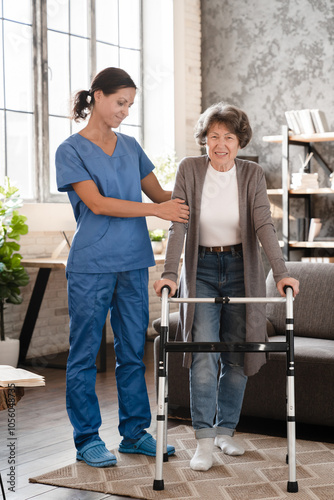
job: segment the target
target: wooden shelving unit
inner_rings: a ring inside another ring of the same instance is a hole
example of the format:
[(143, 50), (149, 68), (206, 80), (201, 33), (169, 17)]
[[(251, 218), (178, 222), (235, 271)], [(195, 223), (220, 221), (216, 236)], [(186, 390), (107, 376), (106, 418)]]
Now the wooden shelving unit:
[[(328, 132), (326, 133), (307, 135), (305, 134), (295, 135), (291, 133), (288, 134), (290, 142), (307, 143), (326, 142), (334, 140), (334, 132)], [(267, 136), (263, 136), (263, 141), (266, 142), (283, 143), (283, 138), (286, 139), (286, 132), (283, 131), (283, 135)]]
[(290, 251), (294, 249), (307, 249), (324, 248), (329, 249), (334, 248), (334, 239), (329, 241), (292, 241), (290, 237), (290, 214), (289, 201), (291, 197), (301, 197), (305, 199), (305, 209), (308, 217), (312, 217), (312, 195), (329, 195), (334, 194), (334, 190), (330, 188), (306, 189), (290, 189), (289, 149), (291, 145), (304, 146), (306, 154), (313, 152), (313, 157), (328, 174), (332, 172), (324, 160), (314, 147), (313, 143), (334, 141), (334, 132), (330, 132), (321, 134), (305, 135), (294, 135), (290, 133), (287, 126), (282, 126), (282, 135), (268, 136), (263, 136), (263, 142), (282, 143), (282, 188), (276, 189), (268, 189), (268, 196), (282, 195), (282, 231), (283, 241), (282, 245), (284, 258), (289, 261), (290, 255)]

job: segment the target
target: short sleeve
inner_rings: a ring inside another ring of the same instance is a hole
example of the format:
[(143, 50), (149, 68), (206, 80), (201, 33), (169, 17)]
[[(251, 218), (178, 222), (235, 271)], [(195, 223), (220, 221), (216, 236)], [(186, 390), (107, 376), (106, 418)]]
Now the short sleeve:
[(79, 154), (74, 146), (65, 141), (58, 148), (56, 152), (55, 162), (56, 164), (56, 174), (58, 191), (63, 192), (73, 191), (72, 183), (88, 180), (92, 180), (92, 178), (85, 166)]
[(142, 179), (146, 177), (149, 173), (153, 171), (155, 167), (154, 165), (148, 157), (137, 141), (135, 139), (135, 144), (138, 154), (139, 160), (140, 178)]

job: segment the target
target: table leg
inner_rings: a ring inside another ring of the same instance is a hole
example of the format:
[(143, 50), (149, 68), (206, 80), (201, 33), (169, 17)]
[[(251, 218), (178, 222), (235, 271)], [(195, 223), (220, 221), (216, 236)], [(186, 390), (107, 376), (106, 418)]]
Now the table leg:
[(51, 268), (40, 268), (38, 272), (24, 321), (20, 335), (20, 344), (19, 365), (25, 361), (28, 350), (34, 329), (38, 316), (51, 270)]
[(0, 474), (0, 481), (2, 496), (3, 500), (6, 500), (5, 492), (2, 479), (1, 472)]

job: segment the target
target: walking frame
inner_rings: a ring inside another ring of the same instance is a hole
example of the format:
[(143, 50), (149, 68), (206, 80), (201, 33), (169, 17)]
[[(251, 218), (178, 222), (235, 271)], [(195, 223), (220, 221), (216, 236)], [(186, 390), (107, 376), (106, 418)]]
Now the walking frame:
[[(153, 484), (153, 490), (164, 490), (163, 467), (163, 462), (168, 462), (167, 445), (168, 391), (168, 352), (285, 352), (287, 361), (286, 384), (287, 445), (287, 453), (288, 475), (287, 492), (292, 493), (298, 492), (298, 484), (296, 478), (296, 446), (295, 413), (294, 359), (293, 310), (293, 287), (285, 287), (286, 297), (268, 298), (232, 298), (228, 297), (206, 298), (169, 298), (170, 289), (166, 285), (162, 290), (162, 303), (159, 358), (158, 377), (157, 439), (155, 477)], [(286, 342), (246, 342), (242, 343), (232, 342), (169, 342), (169, 305), (171, 303), (183, 303), (198, 302), (223, 304), (242, 303), (286, 303)]]

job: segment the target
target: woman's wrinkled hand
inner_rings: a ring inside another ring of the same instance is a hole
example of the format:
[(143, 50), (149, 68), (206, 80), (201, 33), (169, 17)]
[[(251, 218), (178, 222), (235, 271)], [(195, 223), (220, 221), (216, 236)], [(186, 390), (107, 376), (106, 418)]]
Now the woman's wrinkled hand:
[(189, 207), (185, 203), (185, 201), (178, 198), (176, 198), (156, 205), (156, 212), (157, 210), (156, 216), (165, 220), (176, 222), (181, 222), (186, 223), (189, 218)]
[(162, 292), (161, 294), (162, 288), (167, 285), (170, 289), (169, 297), (173, 297), (175, 294), (177, 290), (177, 285), (174, 281), (167, 279), (162, 279), (155, 281), (155, 282), (153, 286), (157, 295), (161, 298)]
[(293, 295), (295, 298), (297, 294), (298, 296), (299, 290), (299, 281), (293, 278), (289, 277), (280, 280), (276, 285), (279, 292), (282, 297), (286, 296), (285, 290), (284, 292), (284, 287), (288, 286), (292, 287), (293, 291)]

